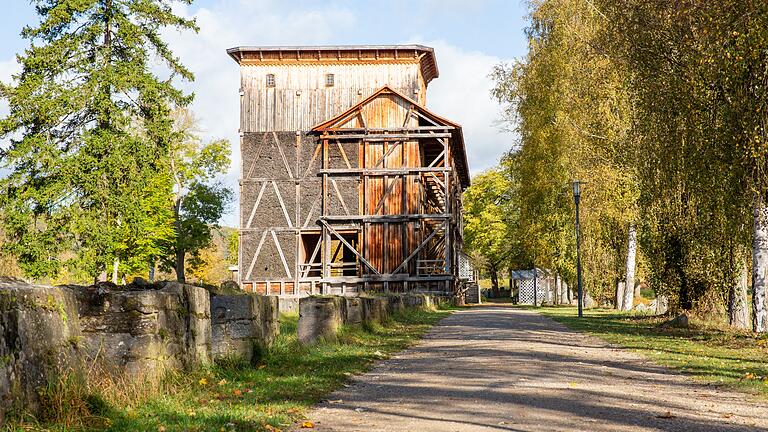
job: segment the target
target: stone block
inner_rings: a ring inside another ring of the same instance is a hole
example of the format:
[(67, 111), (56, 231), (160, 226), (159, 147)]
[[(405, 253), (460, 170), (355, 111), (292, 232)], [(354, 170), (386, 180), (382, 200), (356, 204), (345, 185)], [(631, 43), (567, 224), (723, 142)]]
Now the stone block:
[(256, 348), (270, 346), (279, 332), (279, 317), (277, 297), (251, 294), (243, 295), (223, 295), (213, 296), (211, 300), (212, 317), (212, 349), (214, 358), (227, 358), (238, 357), (249, 362), (253, 362)]
[(299, 314), (299, 303), (300, 297), (281, 297), (279, 300), (279, 312), (286, 314)]
[(3, 278), (0, 282), (0, 418), (7, 409), (22, 408), (35, 415), (39, 407), (38, 389), (62, 374), (79, 372), (82, 368), (81, 336), (75, 296), (67, 288), (34, 285)]
[(210, 308), (209, 294), (205, 289), (169, 281), (162, 286), (130, 291), (104, 285), (85, 287), (72, 287), (79, 301), (78, 306), (84, 336), (90, 357), (97, 358), (104, 368), (118, 374), (151, 379), (165, 370), (183, 368), (190, 369), (210, 361), (211, 339)]
[(338, 298), (330, 297), (305, 297), (300, 300), (300, 315), (298, 325), (298, 338), (301, 343), (312, 343), (323, 337), (334, 337), (343, 322), (343, 317)]
[(433, 307), (432, 299), (428, 295), (422, 294), (409, 293), (404, 296), (404, 302), (406, 307), (411, 308), (416, 308), (427, 309)]
[(363, 320), (363, 308), (362, 299), (358, 297), (347, 297), (343, 299), (345, 302), (345, 308), (344, 323), (350, 325), (358, 325), (362, 324)]
[(387, 312), (390, 314), (395, 314), (401, 312), (405, 309), (404, 298), (400, 295), (394, 294), (386, 297), (387, 299)]
[(362, 321), (365, 323), (381, 322), (386, 320), (388, 316), (387, 311), (388, 300), (384, 297), (361, 297), (363, 304), (363, 317)]

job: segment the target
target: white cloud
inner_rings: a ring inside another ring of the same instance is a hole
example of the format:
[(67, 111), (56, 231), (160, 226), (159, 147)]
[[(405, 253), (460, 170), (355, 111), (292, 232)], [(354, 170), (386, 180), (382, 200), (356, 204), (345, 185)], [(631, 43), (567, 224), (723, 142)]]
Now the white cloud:
[[(237, 133), (239, 126), (239, 71), (237, 65), (226, 53), (227, 48), (246, 45), (277, 45), (320, 44), (325, 43), (333, 36), (331, 30), (336, 26), (351, 26), (356, 19), (350, 11), (333, 6), (317, 9), (305, 9), (297, 13), (289, 4), (269, 1), (221, 0), (211, 8), (202, 8), (192, 13), (185, 7), (177, 9), (177, 13), (196, 18), (200, 33), (168, 31), (165, 38), (174, 52), (195, 75), (196, 81), (185, 87), (196, 94), (192, 109), (200, 119), (202, 128), (208, 138), (228, 138), (232, 144), (232, 166), (223, 181), (236, 191), (239, 174), (239, 138)], [(233, 226), (237, 225), (237, 202), (222, 220), (223, 224)]]
[(462, 125), (470, 168), (473, 174), (491, 167), (497, 163), (502, 155), (512, 147), (514, 135), (500, 130), (498, 123), (501, 117), (499, 105), (492, 99), (490, 94), (493, 84), (489, 77), (493, 66), (505, 60), (477, 51), (466, 51), (442, 41), (421, 41), (417, 40), (410, 43), (421, 43), (434, 48), (440, 74), (439, 78), (430, 83), (427, 94), (427, 107), (438, 114)]
[[(6, 83), (6, 84), (10, 82), (13, 75), (21, 71), (21, 65), (13, 58), (6, 61), (0, 61), (0, 82)], [(0, 99), (0, 117), (6, 116), (9, 112), (7, 103), (4, 99)], [(0, 148), (5, 148), (8, 142), (9, 141), (0, 141)]]
[[(288, 2), (265, 0), (220, 0), (209, 8), (192, 9), (186, 6), (179, 6), (176, 12), (184, 16), (196, 18), (200, 33), (167, 31), (165, 37), (173, 51), (195, 75), (196, 82), (183, 85), (189, 91), (194, 91), (196, 95), (192, 108), (201, 121), (201, 127), (207, 138), (227, 138), (232, 144), (232, 166), (223, 181), (236, 191), (239, 174), (239, 138), (237, 133), (239, 125), (239, 71), (235, 62), (227, 56), (225, 49), (241, 45), (278, 45), (325, 44), (340, 36), (332, 32), (356, 27), (356, 18), (352, 12), (334, 5), (298, 10)], [(471, 172), (475, 173), (494, 165), (502, 154), (512, 146), (513, 134), (500, 132), (495, 123), (500, 117), (499, 107), (490, 97), (491, 82), (488, 75), (494, 65), (504, 60), (478, 51), (466, 51), (441, 40), (425, 41), (416, 36), (407, 43), (421, 43), (434, 47), (441, 76), (430, 84), (427, 100), (428, 107), (440, 115), (459, 123), (463, 126)], [(0, 63), (0, 80), (6, 81), (20, 68), (14, 59)], [(222, 220), (223, 224), (233, 226), (237, 224), (237, 202)], [(7, 108), (0, 105), (0, 114)], [(344, 41), (353, 44), (359, 41)]]

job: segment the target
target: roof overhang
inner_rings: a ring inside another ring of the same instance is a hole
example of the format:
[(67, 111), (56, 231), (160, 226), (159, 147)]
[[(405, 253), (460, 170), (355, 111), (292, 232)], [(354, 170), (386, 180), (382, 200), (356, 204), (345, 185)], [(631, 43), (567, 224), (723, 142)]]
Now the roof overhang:
[(439, 76), (439, 73), (433, 48), (421, 45), (350, 45), (328, 46), (242, 46), (231, 48), (227, 50), (228, 55), (241, 65), (278, 63), (283, 64), (318, 63), (338, 64), (349, 63), (419, 63), (426, 83)]

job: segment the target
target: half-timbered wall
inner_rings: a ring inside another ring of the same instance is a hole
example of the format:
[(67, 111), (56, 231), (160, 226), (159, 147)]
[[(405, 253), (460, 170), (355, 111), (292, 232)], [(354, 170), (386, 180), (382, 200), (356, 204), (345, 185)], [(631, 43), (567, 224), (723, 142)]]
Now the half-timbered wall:
[[(456, 249), (461, 246), (460, 194), (464, 178), (460, 179), (454, 167), (452, 146), (459, 144), (464, 155), (459, 126), (422, 115), (426, 94), (425, 68), (430, 69), (417, 57), (371, 62), (316, 62), (310, 65), (293, 58), (280, 65), (271, 58), (259, 59), (245, 52), (241, 69), (241, 167), (239, 279), (244, 290), (271, 294), (294, 295), (321, 294), (353, 294), (363, 289), (396, 291), (412, 289), (448, 291), (457, 277)], [(334, 74), (334, 86), (326, 85), (326, 74)], [(312, 127), (334, 120), (321, 130)]]

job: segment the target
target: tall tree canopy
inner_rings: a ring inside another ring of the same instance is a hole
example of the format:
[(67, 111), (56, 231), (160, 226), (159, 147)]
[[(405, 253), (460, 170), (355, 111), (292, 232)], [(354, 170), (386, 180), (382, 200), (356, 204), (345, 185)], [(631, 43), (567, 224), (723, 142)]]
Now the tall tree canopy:
[(520, 211), (520, 224), (529, 254), (537, 256), (537, 263), (572, 279), (573, 210), (566, 185), (571, 178), (587, 181), (582, 196), (583, 211), (585, 282), (591, 293), (608, 301), (617, 281), (626, 280), (631, 287), (615, 301), (624, 308), (632, 307), (633, 239), (638, 239), (642, 268), (655, 293), (669, 297), (671, 307), (717, 316), (727, 310), (734, 326), (747, 322), (745, 274), (752, 270), (754, 330), (768, 332), (768, 52), (768, 3), (759, 1), (573, 0), (530, 0), (529, 55), (513, 65), (501, 65), (494, 71), (494, 96), (507, 105), (508, 120), (517, 127), (521, 141), (515, 157), (520, 187), (513, 203)]
[(201, 140), (196, 120), (189, 110), (179, 109), (174, 112), (174, 128), (178, 133), (171, 145), (170, 165), (174, 183), (172, 204), (174, 225), (176, 236), (166, 244), (167, 254), (162, 258), (165, 264), (174, 268), (178, 281), (185, 282), (185, 262), (188, 255), (194, 264), (199, 264), (201, 251), (210, 246), (212, 237), (211, 229), (217, 227), (218, 222), (232, 198), (233, 193), (230, 189), (211, 181), (229, 167), (230, 145), (227, 140), (216, 140), (206, 143)]
[(629, 228), (636, 219), (637, 182), (631, 159), (632, 138), (630, 134), (631, 116), (630, 98), (624, 83), (624, 71), (601, 51), (597, 45), (602, 17), (589, 3), (582, 0), (532, 1), (529, 29), (529, 52), (526, 58), (512, 65), (499, 65), (492, 74), (496, 84), (492, 94), (507, 107), (507, 118), (520, 134), (520, 145), (516, 150), (515, 167), (521, 180), (516, 204), (520, 207), (522, 235), (530, 255), (538, 266), (555, 270), (573, 284), (575, 280), (575, 257), (574, 212), (569, 182), (577, 178), (585, 182), (582, 204), (585, 280), (592, 295), (603, 300), (615, 300), (617, 282), (624, 279)]
[[(84, 276), (95, 277), (117, 261), (125, 265), (146, 267), (149, 257), (159, 255), (162, 242), (174, 236), (168, 199), (172, 185), (167, 164), (173, 133), (170, 107), (187, 105), (192, 98), (173, 86), (175, 77), (191, 81), (193, 75), (181, 64), (161, 37), (161, 31), (166, 27), (197, 30), (195, 23), (175, 15), (168, 0), (35, 0), (35, 5), (41, 21), (37, 26), (24, 28), (22, 34), (32, 44), (18, 59), (22, 67), (13, 84), (0, 86), (0, 95), (10, 104), (10, 114), (0, 121), (0, 137), (10, 138), (10, 144), (0, 152), (0, 161), (9, 174), (0, 181), (2, 218), (10, 243), (6, 244), (19, 258), (19, 262), (27, 275), (37, 277), (56, 274), (64, 263)], [(164, 67), (163, 78), (156, 70)]]
[(511, 229), (515, 226), (513, 220), (517, 214), (509, 206), (512, 189), (510, 180), (501, 169), (491, 169), (473, 178), (473, 183), (464, 193), (464, 229), (465, 249), (475, 258), (476, 264), (480, 265), (490, 274), (495, 298), (499, 296), (499, 273), (507, 268), (507, 262), (512, 258), (515, 251), (515, 245), (512, 241), (520, 238), (512, 234)]

